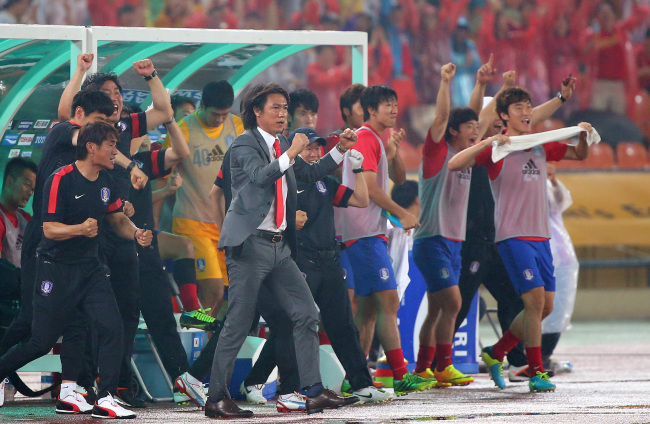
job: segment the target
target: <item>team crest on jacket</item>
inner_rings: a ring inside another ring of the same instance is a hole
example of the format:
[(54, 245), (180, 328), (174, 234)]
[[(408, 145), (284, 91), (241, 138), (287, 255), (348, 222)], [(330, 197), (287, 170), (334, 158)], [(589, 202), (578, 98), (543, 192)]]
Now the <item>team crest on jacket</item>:
[(318, 191), (323, 195), (327, 193), (327, 189), (325, 183), (322, 181), (317, 181), (316, 184)]
[(107, 204), (110, 198), (110, 191), (107, 187), (103, 187), (101, 190), (101, 199), (104, 204)]
[(51, 293), (53, 287), (53, 283), (51, 281), (45, 280), (46, 281), (42, 281), (41, 288), (41, 290), (42, 294), (47, 296), (48, 295)]
[(126, 131), (127, 127), (127, 124), (125, 122), (121, 121), (119, 121), (116, 125), (116, 126), (120, 132), (122, 132)]

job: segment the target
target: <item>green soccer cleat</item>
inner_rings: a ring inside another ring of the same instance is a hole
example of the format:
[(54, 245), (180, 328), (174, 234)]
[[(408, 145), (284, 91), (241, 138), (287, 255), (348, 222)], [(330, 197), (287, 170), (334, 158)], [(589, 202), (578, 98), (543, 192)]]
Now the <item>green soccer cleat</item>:
[(494, 382), (500, 389), (505, 389), (506, 385), (505, 381), (503, 377), (503, 362), (493, 358), (492, 346), (483, 348), (481, 356), (483, 360), (486, 364), (488, 366), (490, 377)]
[(180, 319), (180, 326), (183, 328), (194, 328), (203, 330), (208, 331), (212, 331), (215, 324), (215, 318), (207, 314), (210, 310), (210, 308), (206, 309), (199, 309), (189, 312), (182, 312)]
[(555, 392), (556, 386), (551, 382), (547, 372), (543, 372), (537, 371), (535, 376), (530, 378), (529, 383), (529, 390), (532, 392), (548, 392), (550, 391)]
[(349, 380), (345, 379), (343, 379), (342, 384), (340, 389), (343, 396), (347, 397), (349, 396), (353, 396), (353, 390), (349, 382)]
[(410, 373), (406, 373), (401, 380), (395, 380), (393, 388), (396, 396), (401, 396), (410, 393), (418, 391), (423, 391), (435, 387), (437, 383), (435, 379), (430, 380), (421, 377)]

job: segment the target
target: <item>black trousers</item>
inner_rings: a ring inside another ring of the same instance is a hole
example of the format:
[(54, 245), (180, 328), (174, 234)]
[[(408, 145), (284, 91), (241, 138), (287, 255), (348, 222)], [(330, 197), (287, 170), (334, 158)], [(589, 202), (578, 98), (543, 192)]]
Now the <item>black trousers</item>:
[(120, 238), (111, 229), (105, 228), (100, 234), (100, 254), (111, 272), (110, 282), (112, 286), (123, 323), (123, 355), (119, 383), (119, 387), (130, 387), (132, 373), (130, 364), (134, 341), (140, 316), (139, 264), (135, 241)]
[[(498, 318), (503, 333), (507, 330), (514, 319), (523, 309), (523, 302), (514, 289), (501, 258), (494, 244), (485, 242), (464, 241), (461, 252), (462, 261), (459, 287), (462, 298), (462, 305), (456, 320), (456, 331), (467, 316), (471, 303), (481, 284), (485, 286), (498, 303)], [(522, 342), (508, 353), (508, 362), (515, 366), (522, 366), (527, 364)]]
[(36, 278), (39, 283), (35, 285), (33, 304), (34, 314), (30, 339), (13, 347), (0, 358), (0, 377), (5, 378), (7, 374), (18, 369), (31, 361), (48, 353), (51, 348), (72, 320), (77, 319), (79, 310), (83, 311), (97, 331), (98, 337), (98, 363), (100, 375), (99, 390), (100, 397), (116, 392), (122, 351), (122, 322), (109, 280), (109, 271), (99, 260), (93, 259), (75, 265), (58, 263), (42, 256), (38, 260)]
[(189, 366), (186, 353), (177, 330), (177, 324), (173, 314), (173, 306), (171, 300), (171, 291), (167, 274), (164, 270), (156, 241), (150, 246), (145, 248), (140, 246), (137, 247), (139, 257), (140, 309), (148, 329), (159, 352), (163, 363), (170, 376), (174, 379), (188, 370)]
[[(330, 340), (334, 351), (348, 375), (352, 388), (356, 390), (373, 385), (373, 383), (367, 368), (367, 363), (364, 352), (360, 345), (358, 330), (354, 323), (344, 273), (338, 258), (318, 258), (299, 251), (296, 261), (299, 268), (304, 274), (315, 301), (320, 310), (321, 319)], [(258, 360), (246, 380), (246, 385), (260, 384), (266, 382), (268, 376), (278, 362), (272, 354), (276, 349), (274, 343), (281, 343), (286, 346), (287, 341), (279, 337), (271, 337), (267, 342)], [(282, 390), (286, 392), (285, 381), (286, 376), (281, 372)], [(284, 348), (291, 353), (293, 349)]]
[[(36, 280), (37, 259), (36, 250), (42, 236), (42, 222), (34, 217), (28, 224), (23, 235), (23, 245), (21, 259), (21, 308), (17, 316), (8, 328), (0, 341), (0, 355), (3, 355), (14, 346), (29, 339), (32, 334), (33, 308), (33, 292), (37, 289)], [(81, 354), (85, 348), (86, 333), (88, 329), (88, 322), (81, 311), (76, 310), (77, 317), (68, 321), (63, 333), (63, 342), (61, 346), (60, 356), (62, 365), (62, 378), (66, 380), (77, 381), (85, 364)], [(50, 347), (56, 343), (56, 338)]]

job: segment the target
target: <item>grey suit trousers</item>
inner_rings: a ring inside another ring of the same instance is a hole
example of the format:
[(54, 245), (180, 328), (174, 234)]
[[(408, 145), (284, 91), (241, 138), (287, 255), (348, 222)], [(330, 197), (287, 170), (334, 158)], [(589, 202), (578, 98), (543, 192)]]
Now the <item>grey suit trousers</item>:
[(319, 367), (319, 344), (317, 332), (318, 314), (312, 295), (305, 280), (290, 254), (290, 248), (286, 242), (275, 243), (251, 234), (244, 242), (240, 255), (234, 259), (229, 249), (227, 249), (226, 261), (229, 278), (229, 292), (227, 317), (216, 348), (211, 374), (209, 392), (210, 399), (214, 401), (230, 396), (228, 388), (237, 355), (246, 338), (255, 316), (260, 287), (263, 283), (274, 296), (281, 308), (290, 318), (292, 322), (300, 384), (305, 387), (321, 382)]

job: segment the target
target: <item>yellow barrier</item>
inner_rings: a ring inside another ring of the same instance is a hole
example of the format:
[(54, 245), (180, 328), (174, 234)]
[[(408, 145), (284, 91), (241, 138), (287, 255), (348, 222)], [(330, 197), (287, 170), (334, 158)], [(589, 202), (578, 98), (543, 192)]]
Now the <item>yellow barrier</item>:
[(575, 246), (608, 246), (619, 244), (634, 246), (650, 246), (650, 173), (596, 173), (559, 173), (558, 178), (570, 189), (574, 203), (564, 214), (564, 221)]

